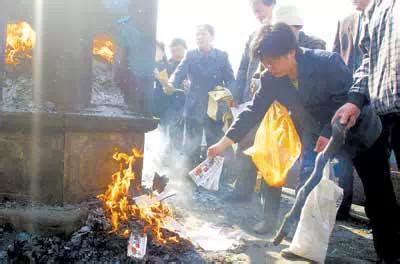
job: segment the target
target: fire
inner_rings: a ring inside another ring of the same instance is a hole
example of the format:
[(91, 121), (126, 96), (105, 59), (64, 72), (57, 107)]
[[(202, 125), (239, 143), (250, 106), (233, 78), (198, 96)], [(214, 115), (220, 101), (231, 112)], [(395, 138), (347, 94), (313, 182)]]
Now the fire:
[(107, 62), (111, 64), (114, 62), (115, 46), (113, 41), (109, 38), (105, 36), (104, 37), (100, 37), (96, 38), (93, 42), (93, 54), (103, 59)]
[(102, 200), (106, 210), (110, 218), (113, 230), (111, 231), (127, 237), (130, 233), (129, 229), (125, 228), (129, 220), (134, 219), (143, 225), (143, 232), (152, 234), (155, 240), (161, 244), (165, 244), (171, 242), (179, 242), (178, 238), (167, 234), (163, 228), (167, 221), (173, 214), (166, 204), (158, 201), (153, 197), (149, 196), (149, 200), (154, 200), (151, 204), (147, 206), (142, 205), (140, 206), (133, 201), (130, 191), (130, 184), (135, 178), (133, 167), (137, 158), (143, 157), (142, 153), (133, 148), (132, 155), (130, 155), (123, 153), (115, 153), (112, 158), (120, 164), (120, 170), (112, 175), (112, 182), (108, 187), (107, 191), (103, 194), (97, 197)]
[(29, 24), (25, 22), (19, 22), (15, 24), (8, 24), (7, 27), (6, 53), (6, 64), (12, 65), (16, 65), (20, 64), (21, 60), (28, 59), (32, 59), (33, 49), (35, 47), (36, 39), (36, 34)]

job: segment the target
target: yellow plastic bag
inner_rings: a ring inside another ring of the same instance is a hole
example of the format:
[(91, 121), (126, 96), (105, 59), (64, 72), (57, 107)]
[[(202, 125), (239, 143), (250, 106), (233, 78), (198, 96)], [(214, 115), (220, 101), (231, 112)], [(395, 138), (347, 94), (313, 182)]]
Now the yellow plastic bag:
[(286, 107), (276, 101), (270, 107), (257, 131), (255, 138), (254, 145), (243, 153), (247, 155), (251, 156), (254, 163), (267, 184), (273, 187), (281, 187), (285, 185), (288, 173), (299, 157), (300, 156), (302, 147), (300, 139), (294, 124)]

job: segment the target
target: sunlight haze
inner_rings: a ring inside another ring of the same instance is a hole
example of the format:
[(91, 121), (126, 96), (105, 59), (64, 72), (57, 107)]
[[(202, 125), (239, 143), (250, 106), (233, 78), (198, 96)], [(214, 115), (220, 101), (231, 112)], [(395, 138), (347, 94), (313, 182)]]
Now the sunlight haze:
[[(167, 46), (173, 38), (178, 37), (184, 38), (187, 42), (190, 48), (195, 48), (195, 31), (196, 25), (204, 23), (212, 24), (215, 28), (216, 32), (216, 36), (215, 47), (227, 51), (234, 69), (236, 70), (240, 61), (245, 43), (251, 33), (257, 28), (258, 24), (253, 15), (249, 4), (249, 0), (237, 0), (233, 1), (223, 0), (159, 0), (158, 40), (164, 42)], [(328, 49), (331, 49), (335, 34), (338, 20), (352, 12), (351, 0), (337, 0), (333, 1), (323, 0), (278, 0), (278, 4), (296, 4), (304, 15), (305, 25), (304, 31), (308, 34), (316, 36), (325, 40), (327, 44)]]

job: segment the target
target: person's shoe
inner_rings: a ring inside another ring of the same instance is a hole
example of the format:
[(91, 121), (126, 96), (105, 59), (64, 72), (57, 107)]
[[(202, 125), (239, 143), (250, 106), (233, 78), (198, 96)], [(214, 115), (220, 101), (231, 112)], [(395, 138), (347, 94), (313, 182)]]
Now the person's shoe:
[(273, 245), (276, 246), (280, 245), (285, 238), (287, 238), (290, 232), (290, 225), (289, 225), (284, 221), (279, 229), (276, 233), (272, 241)]
[(258, 234), (266, 234), (274, 232), (275, 229), (273, 224), (270, 223), (272, 222), (265, 220), (263, 220), (263, 221), (259, 223), (254, 226), (253, 231)]
[(336, 215), (336, 220), (339, 221), (348, 221), (351, 217), (351, 215), (347, 212), (348, 213), (338, 212), (337, 217)]
[(295, 261), (311, 261), (307, 259), (297, 255), (290, 251), (289, 248), (285, 248), (287, 249), (283, 249), (280, 253), (282, 257), (288, 260)]
[(252, 196), (250, 195), (245, 195), (234, 192), (233, 192), (224, 196), (222, 199), (227, 202), (234, 203), (243, 203), (250, 202), (252, 200)]
[(379, 258), (376, 262), (378, 264), (400, 264), (400, 257), (398, 258), (388, 258), (390, 259), (386, 258), (387, 259), (383, 258)]

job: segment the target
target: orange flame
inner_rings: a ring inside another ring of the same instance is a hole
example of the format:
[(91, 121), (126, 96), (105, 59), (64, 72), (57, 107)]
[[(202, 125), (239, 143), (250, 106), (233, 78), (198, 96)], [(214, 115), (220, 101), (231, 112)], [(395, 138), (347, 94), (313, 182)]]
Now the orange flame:
[(93, 42), (93, 54), (101, 58), (107, 62), (111, 64), (114, 62), (115, 47), (114, 43), (111, 38), (104, 36), (103, 36), (96, 38)]
[(169, 217), (172, 217), (172, 212), (165, 203), (153, 200), (156, 198), (148, 197), (156, 202), (148, 206), (140, 206), (134, 203), (129, 192), (131, 181), (135, 179), (135, 174), (133, 168), (133, 166), (137, 158), (144, 157), (142, 153), (136, 149), (133, 149), (132, 156), (124, 153), (116, 153), (113, 155), (113, 159), (120, 163), (120, 170), (112, 176), (112, 182), (108, 187), (107, 191), (103, 194), (98, 196), (99, 199), (103, 201), (106, 210), (110, 218), (113, 230), (111, 231), (125, 236), (129, 235), (129, 230), (123, 228), (130, 219), (134, 219), (143, 225), (143, 232), (152, 234), (155, 240), (161, 244), (165, 244), (169, 242), (179, 242), (179, 237), (167, 235), (163, 228)]
[(36, 39), (36, 34), (29, 24), (25, 22), (19, 22), (15, 24), (8, 24), (7, 27), (6, 52), (6, 64), (13, 65), (20, 64), (21, 60), (28, 59), (32, 59), (33, 48), (35, 47)]

